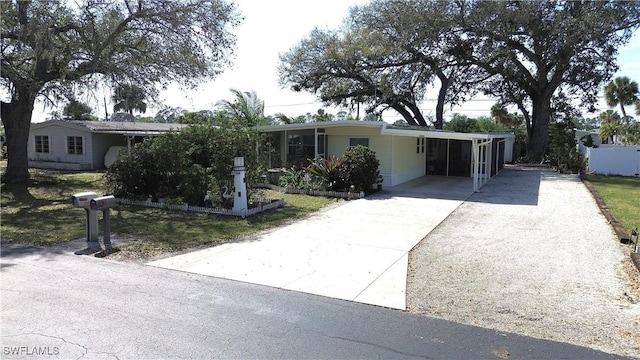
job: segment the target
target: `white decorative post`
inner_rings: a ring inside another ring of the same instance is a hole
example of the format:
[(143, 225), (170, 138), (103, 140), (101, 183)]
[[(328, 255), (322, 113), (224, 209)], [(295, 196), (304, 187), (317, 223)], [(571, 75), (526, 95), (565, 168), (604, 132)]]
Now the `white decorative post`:
[(246, 177), (245, 179), (245, 175), (246, 169), (244, 165), (244, 157), (235, 157), (234, 160), (234, 165), (232, 173), (234, 176), (234, 194), (233, 211), (242, 214), (243, 218), (247, 211)]

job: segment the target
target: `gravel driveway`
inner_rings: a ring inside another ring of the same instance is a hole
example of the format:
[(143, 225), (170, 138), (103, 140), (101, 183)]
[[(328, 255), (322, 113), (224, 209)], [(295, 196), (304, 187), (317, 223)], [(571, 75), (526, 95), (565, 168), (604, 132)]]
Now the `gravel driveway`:
[(407, 285), (407, 303), (409, 311), (482, 327), (585, 346), (607, 352), (640, 358), (640, 298), (635, 287), (640, 274), (628, 264), (630, 247), (621, 245), (587, 189), (576, 175), (562, 175), (538, 168), (514, 168), (505, 169), (482, 188), (481, 192), (473, 195), (413, 249), (410, 255)]

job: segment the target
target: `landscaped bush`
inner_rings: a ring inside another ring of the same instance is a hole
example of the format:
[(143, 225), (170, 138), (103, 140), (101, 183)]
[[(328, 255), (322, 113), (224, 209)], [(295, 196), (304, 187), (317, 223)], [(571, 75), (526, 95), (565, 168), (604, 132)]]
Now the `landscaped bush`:
[(316, 177), (309, 173), (304, 169), (293, 166), (292, 168), (283, 172), (280, 177), (278, 181), (278, 185), (285, 188), (294, 188), (308, 190), (326, 190), (326, 186), (321, 178)]
[(145, 139), (142, 143), (136, 144), (130, 153), (112, 164), (108, 169), (105, 177), (109, 190), (118, 197), (126, 197), (136, 199), (145, 199), (151, 196), (157, 198), (177, 195), (176, 191), (179, 184), (179, 170), (183, 167), (181, 159), (175, 155), (181, 151), (181, 143), (174, 133), (165, 136)]
[(581, 173), (585, 171), (586, 167), (586, 160), (578, 150), (576, 145), (574, 125), (571, 120), (562, 120), (552, 123), (549, 125), (549, 143), (548, 158), (550, 165), (554, 167), (559, 171), (565, 173)]
[(348, 191), (353, 184), (356, 191), (370, 191), (373, 184), (380, 182), (378, 169), (379, 163), (375, 155), (375, 152), (364, 146), (356, 146), (348, 149), (342, 157), (331, 157), (327, 159), (319, 159), (309, 160), (310, 164), (305, 168), (299, 168), (294, 166), (289, 170), (285, 170), (279, 178), (279, 185), (283, 187), (311, 190)]
[(304, 170), (322, 180), (325, 189), (333, 191), (342, 190), (346, 187), (343, 171), (342, 172), (343, 159), (334, 156), (327, 159), (314, 159)]
[(371, 190), (371, 186), (378, 181), (379, 171), (378, 172), (379, 162), (374, 151), (364, 146), (358, 145), (359, 146), (349, 148), (342, 157), (341, 176), (347, 188), (352, 185), (359, 191), (367, 191)]
[[(129, 154), (112, 164), (107, 170), (106, 179), (109, 188), (116, 196), (135, 199), (158, 198), (177, 198), (192, 205), (204, 205), (204, 197), (208, 190), (213, 194), (222, 194), (224, 187), (233, 184), (232, 170), (234, 157), (244, 156), (246, 169), (246, 180), (248, 184), (258, 182), (263, 171), (257, 148), (263, 138), (256, 130), (228, 117), (218, 117), (217, 127), (209, 124), (198, 124), (187, 127), (178, 132), (145, 139), (142, 143), (136, 144)], [(223, 200), (215, 197), (213, 205), (220, 205)]]
[(285, 170), (280, 176), (278, 180), (278, 185), (282, 187), (289, 188), (302, 188), (303, 184), (303, 180), (305, 173), (302, 169), (300, 169), (294, 166), (290, 169)]

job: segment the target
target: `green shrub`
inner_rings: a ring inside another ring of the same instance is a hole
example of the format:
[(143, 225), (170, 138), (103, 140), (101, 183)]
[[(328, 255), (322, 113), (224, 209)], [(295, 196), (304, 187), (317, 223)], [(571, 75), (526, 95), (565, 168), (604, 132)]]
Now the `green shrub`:
[(554, 167), (559, 171), (565, 173), (581, 173), (585, 171), (587, 162), (578, 150), (576, 144), (574, 125), (570, 119), (564, 119), (550, 124), (549, 128), (549, 148), (547, 153), (547, 157), (550, 165)]
[(301, 169), (294, 166), (292, 168), (284, 171), (279, 178), (278, 182), (280, 187), (291, 188), (303, 188), (304, 178), (305, 172)]
[(349, 186), (354, 185), (357, 191), (370, 191), (372, 184), (377, 182), (379, 174), (379, 162), (375, 155), (375, 152), (359, 144), (358, 146), (347, 149), (342, 159), (341, 171), (342, 173), (341, 178), (344, 179), (344, 186), (343, 190), (346, 190)]
[(177, 132), (155, 137), (146, 138), (143, 142), (134, 146), (130, 153), (115, 162), (108, 168), (106, 176), (107, 185), (116, 196), (137, 199), (168, 197), (175, 199), (179, 198), (192, 205), (204, 205), (204, 195), (209, 191), (214, 194), (220, 193), (224, 186), (232, 183), (233, 158), (243, 155), (246, 168), (246, 180), (248, 185), (259, 181), (264, 168), (261, 164), (262, 160), (258, 151), (263, 138), (253, 127), (247, 127), (232, 118), (217, 116), (218, 125), (204, 124), (191, 125)]
[(137, 199), (167, 197), (177, 195), (177, 188), (179, 184), (179, 170), (182, 166), (183, 161), (179, 156), (181, 145), (175, 134), (167, 134), (166, 136), (150, 138), (146, 138), (142, 143), (136, 144), (129, 154), (112, 164), (108, 169), (105, 177), (108, 188), (115, 196)]
[(343, 177), (342, 167), (344, 159), (333, 156), (328, 159), (314, 159), (314, 161), (310, 160), (310, 165), (305, 168), (306, 171), (311, 174), (322, 180), (321, 182), (325, 190), (340, 190), (345, 188), (345, 181)]

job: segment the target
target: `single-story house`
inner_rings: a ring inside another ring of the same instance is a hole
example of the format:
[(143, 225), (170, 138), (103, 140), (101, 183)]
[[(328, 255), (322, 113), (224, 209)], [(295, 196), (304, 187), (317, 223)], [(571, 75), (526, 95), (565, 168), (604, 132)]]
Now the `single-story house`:
[(304, 166), (308, 164), (308, 159), (323, 157), (340, 156), (351, 146), (364, 145), (375, 151), (380, 164), (379, 170), (384, 179), (384, 185), (393, 186), (427, 175), (459, 176), (472, 177), (474, 191), (478, 190), (488, 179), (502, 169), (505, 163), (513, 161), (513, 146), (516, 136), (511, 133), (461, 133), (438, 130), (425, 130), (393, 126), (384, 122), (354, 121), (334, 121), (262, 126), (257, 128), (261, 131), (272, 134), (272, 142), (280, 155), (279, 164), (288, 167), (293, 165)]
[(178, 130), (186, 125), (179, 124), (124, 122), (87, 121), (71, 121), (52, 120), (43, 122), (31, 124), (28, 142), (29, 167), (77, 170), (96, 170), (105, 169), (117, 156), (118, 149), (127, 149), (147, 136), (153, 136)]
[[(322, 122), (260, 126), (257, 130), (271, 135), (272, 143), (279, 153), (278, 165), (284, 167), (308, 165), (308, 159), (342, 155), (349, 147), (363, 145), (372, 149), (380, 162), (379, 170), (386, 186), (394, 186), (426, 175), (463, 176), (473, 178), (473, 187), (476, 191), (508, 162), (513, 162), (513, 147), (515, 136), (511, 133), (461, 133), (438, 130), (428, 130), (393, 126), (384, 122), (356, 121)], [(53, 120), (31, 125), (28, 147), (29, 166), (64, 169), (89, 170), (104, 169), (117, 154), (117, 149), (127, 149), (147, 136), (152, 136), (178, 130), (186, 125), (180, 124)]]

